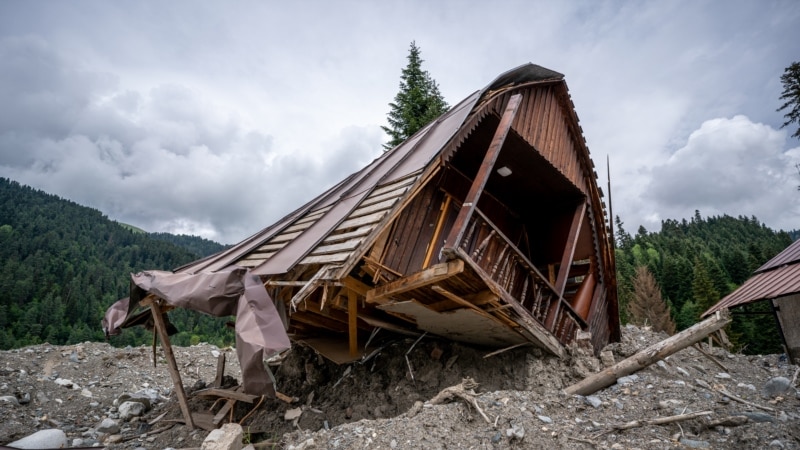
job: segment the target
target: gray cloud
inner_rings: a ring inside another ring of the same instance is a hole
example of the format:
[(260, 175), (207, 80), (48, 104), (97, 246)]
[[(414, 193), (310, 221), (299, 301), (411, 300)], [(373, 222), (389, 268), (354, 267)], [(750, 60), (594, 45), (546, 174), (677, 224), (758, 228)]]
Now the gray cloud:
[(655, 231), (661, 219), (690, 217), (697, 208), (704, 214), (755, 215), (771, 227), (790, 229), (800, 223), (796, 186), (800, 181), (792, 165), (800, 161), (800, 150), (780, 127), (783, 118), (777, 111), (782, 69), (796, 59), (800, 5), (795, 1), (706, 3), (690, 1), (639, 3), (617, 2), (533, 2), (509, 0), (491, 5), (476, 1), (408, 2), (311, 1), (296, 5), (242, 0), (233, 4), (199, 1), (115, 3), (80, 0), (68, 3), (0, 2), (0, 175), (102, 210), (112, 218), (153, 231), (186, 232), (231, 244), (268, 225), (380, 155), (387, 104), (394, 98), (411, 39), (420, 44), (425, 65), (452, 105), (512, 67), (531, 61), (565, 74), (603, 186), (610, 157), (614, 211), (632, 231), (642, 224)]

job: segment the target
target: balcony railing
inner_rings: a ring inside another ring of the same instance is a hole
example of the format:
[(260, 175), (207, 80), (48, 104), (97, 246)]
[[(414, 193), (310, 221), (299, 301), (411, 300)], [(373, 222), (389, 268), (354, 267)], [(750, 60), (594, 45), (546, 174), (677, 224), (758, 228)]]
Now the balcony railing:
[(463, 237), (458, 245), (466, 255), (492, 279), (496, 284), (512, 297), (540, 324), (565, 346), (573, 340), (577, 330), (586, 327), (586, 323), (556, 291), (552, 285), (528, 259), (477, 207), (467, 222)]

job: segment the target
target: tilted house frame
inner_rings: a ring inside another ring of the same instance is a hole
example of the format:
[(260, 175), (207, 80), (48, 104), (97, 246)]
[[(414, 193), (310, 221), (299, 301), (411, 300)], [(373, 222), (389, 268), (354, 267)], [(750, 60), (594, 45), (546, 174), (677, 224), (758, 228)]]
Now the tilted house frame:
[(497, 348), (529, 342), (560, 356), (579, 330), (589, 331), (595, 351), (620, 337), (613, 247), (597, 178), (563, 75), (529, 63), (501, 75), (487, 87), (471, 95), (424, 129), (284, 218), (229, 249), (178, 269), (181, 273), (215, 272), (233, 266), (245, 267), (261, 278), (283, 315), (290, 337), (330, 349), (337, 340), (352, 359), (363, 350), (363, 344), (377, 328), (411, 334), (426, 332), (459, 341)]

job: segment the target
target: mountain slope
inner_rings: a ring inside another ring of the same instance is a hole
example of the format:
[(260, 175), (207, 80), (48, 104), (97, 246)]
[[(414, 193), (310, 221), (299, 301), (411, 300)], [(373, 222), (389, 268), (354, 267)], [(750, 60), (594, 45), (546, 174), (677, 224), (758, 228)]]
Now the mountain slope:
[[(0, 177), (0, 348), (7, 349), (35, 343), (68, 344), (103, 338), (100, 321), (106, 308), (116, 300), (128, 295), (130, 273), (148, 269), (169, 270), (203, 256), (170, 242), (133, 231), (109, 219), (98, 211)], [(188, 239), (197, 250), (204, 239)], [(144, 337), (141, 333), (132, 333), (128, 339), (136, 341)], [(215, 247), (207, 240), (202, 248), (207, 249)], [(193, 330), (198, 323), (190, 323), (188, 329)], [(218, 244), (215, 252), (224, 247)]]

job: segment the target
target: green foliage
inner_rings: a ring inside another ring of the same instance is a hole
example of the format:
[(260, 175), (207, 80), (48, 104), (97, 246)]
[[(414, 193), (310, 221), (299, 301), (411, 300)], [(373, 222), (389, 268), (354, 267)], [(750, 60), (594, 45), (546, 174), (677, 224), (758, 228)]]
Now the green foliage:
[[(749, 278), (755, 270), (788, 246), (793, 239), (789, 232), (770, 230), (755, 218), (723, 216), (702, 218), (698, 210), (690, 221), (664, 220), (660, 232), (650, 233), (640, 227), (636, 235), (632, 236), (625, 231), (620, 220), (616, 218), (616, 258), (621, 320), (625, 323), (631, 319), (626, 314), (635, 289), (634, 267), (645, 266), (652, 273), (661, 289), (661, 295), (671, 306), (672, 317), (679, 331), (696, 323), (702, 313)], [(734, 309), (734, 320), (728, 331), (734, 343), (747, 352), (780, 351), (780, 337), (776, 330), (773, 317), (762, 315), (737, 315), (738, 310)]]
[[(104, 311), (115, 301), (128, 295), (130, 274), (143, 270), (156, 269), (169, 270), (207, 255), (192, 252), (183, 247), (134, 231), (110, 220), (97, 211), (0, 177), (0, 350), (45, 342), (58, 345), (105, 339), (100, 324)], [(200, 326), (192, 333), (207, 341), (227, 339), (228, 333), (221, 324), (210, 325), (209, 319), (198, 319)], [(120, 336), (112, 338), (112, 344), (133, 345), (151, 342), (152, 336), (140, 329), (128, 329)], [(172, 320), (179, 330), (188, 325), (190, 315), (200, 315), (186, 310), (185, 315)], [(194, 239), (207, 250), (218, 251), (224, 247), (218, 244), (214, 248), (199, 238)]]
[[(779, 99), (785, 102), (776, 111), (789, 110), (784, 116), (786, 120), (781, 128), (786, 127), (793, 123), (800, 124), (800, 62), (793, 62), (789, 67), (785, 68), (784, 74), (780, 77), (784, 89)], [(800, 139), (800, 126), (797, 129), (791, 136)]]
[(432, 79), (428, 72), (422, 69), (422, 60), (420, 56), (420, 50), (412, 40), (408, 57), (408, 65), (402, 70), (399, 91), (395, 97), (394, 102), (389, 103), (390, 111), (387, 115), (389, 126), (382, 126), (383, 130), (389, 135), (390, 141), (383, 146), (388, 150), (398, 145), (429, 123), (447, 111), (449, 107), (440, 93), (437, 83)]

